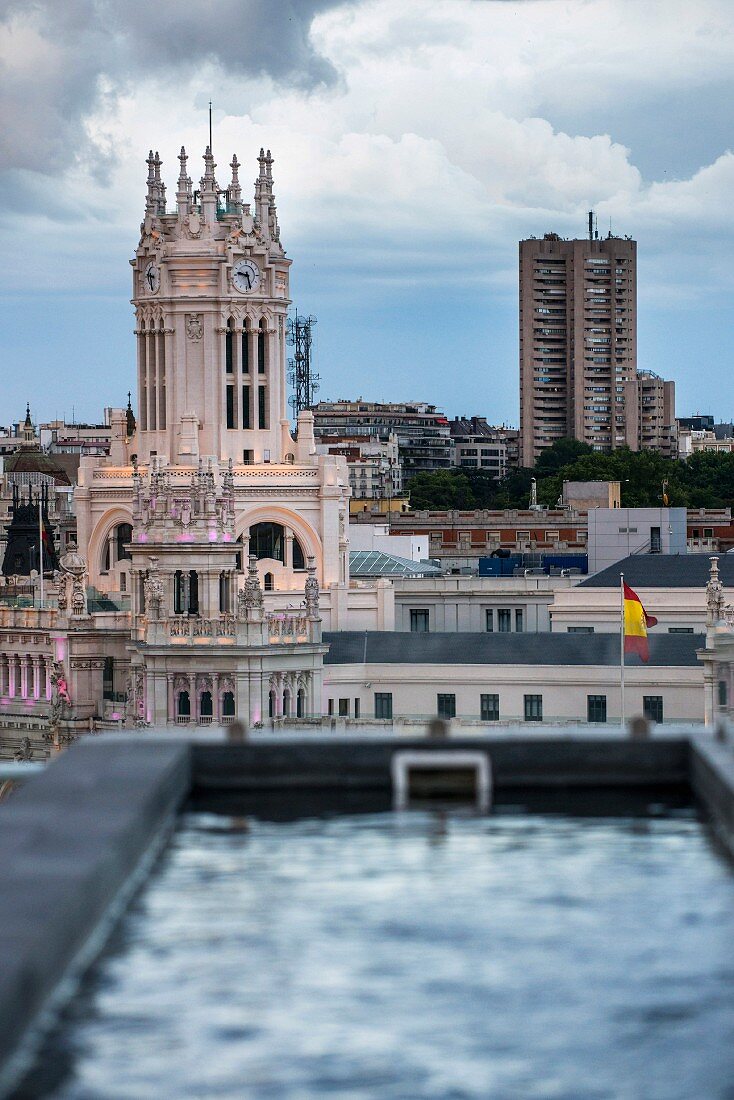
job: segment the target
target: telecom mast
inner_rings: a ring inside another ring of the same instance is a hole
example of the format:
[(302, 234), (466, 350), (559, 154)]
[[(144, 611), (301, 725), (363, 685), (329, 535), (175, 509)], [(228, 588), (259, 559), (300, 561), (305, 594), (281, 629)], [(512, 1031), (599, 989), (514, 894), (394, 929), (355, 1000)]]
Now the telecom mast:
[(311, 371), (312, 327), (318, 320), (312, 316), (299, 316), (296, 309), (295, 315), (288, 320), (287, 343), (294, 347), (294, 356), (288, 359), (288, 378), (294, 389), (294, 393), (289, 399), (289, 403), (293, 407), (296, 418), (300, 412), (309, 408), (314, 404), (314, 395), (319, 387), (319, 375)]

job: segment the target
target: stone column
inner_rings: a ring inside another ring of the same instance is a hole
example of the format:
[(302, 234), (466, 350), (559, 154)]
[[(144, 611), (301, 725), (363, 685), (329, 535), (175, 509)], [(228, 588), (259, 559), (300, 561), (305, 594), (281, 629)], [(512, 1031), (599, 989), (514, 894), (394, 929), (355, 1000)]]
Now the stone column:
[(287, 568), (292, 568), (293, 562), (293, 541), (294, 537), (292, 529), (285, 528), (284, 553), (284, 566)]
[(23, 655), (19, 658), (20, 664), (20, 697), (24, 699), (28, 698), (28, 655)]
[(220, 724), (221, 720), (221, 709), (219, 687), (219, 674), (215, 672), (212, 676), (213, 690), (212, 695), (213, 693), (213, 722), (216, 724)]
[(52, 688), (50, 676), (50, 672), (51, 658), (44, 658), (44, 697), (48, 700), (50, 700), (52, 696)]
[(190, 709), (191, 720), (195, 725), (198, 721), (198, 701), (196, 695), (196, 678), (194, 674), (188, 674)]
[(175, 723), (175, 711), (174, 688), (174, 674), (167, 674), (167, 724)]
[(35, 700), (41, 699), (40, 676), (40, 667), (41, 657), (38, 655), (33, 655), (32, 660), (32, 695)]
[(12, 698), (16, 697), (18, 693), (18, 656), (13, 654), (8, 656), (8, 695)]

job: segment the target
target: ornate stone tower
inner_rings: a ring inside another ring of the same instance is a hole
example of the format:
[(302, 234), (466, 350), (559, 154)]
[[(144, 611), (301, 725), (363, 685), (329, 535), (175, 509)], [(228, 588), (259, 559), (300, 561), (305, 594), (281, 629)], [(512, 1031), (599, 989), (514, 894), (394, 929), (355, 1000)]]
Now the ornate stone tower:
[(271, 153), (261, 149), (253, 205), (242, 201), (238, 157), (232, 157), (230, 182), (225, 189), (218, 185), (211, 149), (204, 151), (204, 172), (195, 191), (187, 169), (188, 156), (181, 147), (175, 212), (167, 212), (159, 153), (149, 154), (146, 207), (139, 244), (133, 261), (133, 301), (137, 318), (138, 407), (137, 459), (146, 464), (152, 455), (167, 464), (196, 465), (200, 457), (238, 464), (292, 462), (293, 448), (286, 413), (285, 370), (285, 324), (288, 304), (288, 271), (290, 264), (281, 244), (274, 197)]

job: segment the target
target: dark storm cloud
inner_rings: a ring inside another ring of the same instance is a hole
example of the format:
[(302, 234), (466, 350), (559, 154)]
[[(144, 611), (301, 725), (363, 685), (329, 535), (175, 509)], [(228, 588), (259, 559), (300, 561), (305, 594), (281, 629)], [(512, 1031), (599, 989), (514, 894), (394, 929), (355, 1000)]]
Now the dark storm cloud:
[(268, 76), (279, 83), (308, 89), (333, 83), (337, 76), (331, 64), (314, 50), (309, 39), (310, 24), (317, 13), (339, 5), (337, 0), (201, 0), (197, 4), (167, 0), (0, 0), (0, 162), (4, 171), (27, 170), (44, 173), (62, 170), (85, 149), (84, 119), (104, 96), (114, 96), (144, 76), (192, 71), (201, 63), (214, 62), (230, 75)]

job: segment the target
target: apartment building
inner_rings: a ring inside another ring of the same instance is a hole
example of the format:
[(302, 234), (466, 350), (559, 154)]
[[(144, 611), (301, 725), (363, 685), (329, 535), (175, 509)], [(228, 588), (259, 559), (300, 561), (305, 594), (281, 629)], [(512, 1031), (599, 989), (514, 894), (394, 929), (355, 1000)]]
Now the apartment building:
[(523, 466), (532, 466), (540, 453), (560, 438), (570, 437), (585, 441), (598, 450), (609, 450), (628, 443), (626, 384), (635, 381), (637, 360), (636, 333), (636, 241), (615, 237), (565, 240), (552, 232), (539, 239), (522, 240), (519, 245), (520, 324), (520, 459)]
[(445, 415), (433, 405), (422, 402), (400, 403), (381, 403), (359, 400), (353, 401), (320, 402), (313, 407), (315, 436), (318, 442), (323, 437), (351, 438), (367, 436), (386, 441), (391, 434), (397, 437), (400, 460), (406, 480), (417, 473), (451, 468), (452, 462), (452, 444), (449, 422)]
[(472, 416), (470, 417), (456, 417), (450, 421), (450, 430), (452, 442), (452, 464), (460, 468), (480, 469), (499, 480), (504, 477), (508, 469), (518, 466), (518, 446), (519, 432), (515, 429), (487, 424), (486, 417)]
[(651, 450), (672, 458), (677, 455), (677, 435), (675, 413), (675, 382), (666, 381), (650, 370), (637, 371), (636, 378), (625, 383), (624, 390), (626, 417), (626, 443), (633, 450)]

